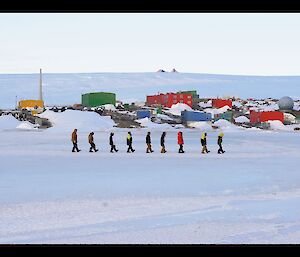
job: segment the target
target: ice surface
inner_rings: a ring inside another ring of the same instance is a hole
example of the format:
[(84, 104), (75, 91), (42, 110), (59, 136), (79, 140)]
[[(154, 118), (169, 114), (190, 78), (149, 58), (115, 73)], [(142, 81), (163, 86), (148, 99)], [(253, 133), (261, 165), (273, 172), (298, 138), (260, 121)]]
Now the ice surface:
[(205, 155), (201, 154), (201, 131), (194, 129), (182, 129), (185, 142), (185, 154), (178, 154), (177, 130), (167, 131), (166, 142), (167, 154), (160, 154), (160, 141), (161, 131), (155, 129), (152, 133), (153, 154), (146, 154), (145, 138), (147, 131), (140, 129), (132, 129), (134, 153), (126, 154), (126, 139), (127, 129), (115, 129), (114, 139), (119, 151), (116, 155), (109, 152), (109, 131), (96, 131), (94, 136), (96, 145), (101, 150), (96, 153), (88, 153), (87, 132), (79, 131), (78, 138), (80, 153), (71, 153), (70, 130), (67, 137), (63, 132), (48, 133), (40, 130), (25, 131), (21, 130), (6, 130), (0, 132), (0, 243), (80, 243), (208, 243), (212, 244), (253, 243), (300, 243), (300, 191), (299, 152), (300, 138), (298, 132), (286, 131), (281, 132), (248, 130), (226, 131), (223, 142), (225, 155), (217, 155), (217, 137), (219, 130), (208, 132), (207, 140), (210, 153)]

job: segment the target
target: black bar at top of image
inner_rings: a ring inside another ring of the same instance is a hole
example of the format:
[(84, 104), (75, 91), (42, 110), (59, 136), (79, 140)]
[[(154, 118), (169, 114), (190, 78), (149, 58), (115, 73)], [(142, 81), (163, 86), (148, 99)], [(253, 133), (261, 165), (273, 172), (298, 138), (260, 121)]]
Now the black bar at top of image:
[(113, 1), (99, 1), (95, 0), (75, 1), (59, 0), (43, 1), (30, 0), (24, 1), (19, 0), (15, 1), (1, 1), (0, 6), (0, 12), (118, 12), (161, 12), (213, 12), (300, 12), (300, 9), (297, 5), (297, 1), (288, 0), (282, 1), (262, 1), (264, 0), (238, 1), (229, 0), (223, 1), (201, 0), (187, 0), (181, 1), (169, 0), (143, 1), (139, 0)]

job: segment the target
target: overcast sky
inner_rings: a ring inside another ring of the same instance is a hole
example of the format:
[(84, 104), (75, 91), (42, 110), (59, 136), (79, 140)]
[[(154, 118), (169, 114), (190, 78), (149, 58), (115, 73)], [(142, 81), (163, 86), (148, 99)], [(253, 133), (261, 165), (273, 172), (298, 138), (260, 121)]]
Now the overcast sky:
[(102, 13), (86, 14), (9, 14), (1, 13), (0, 18), (0, 73), (38, 73), (40, 66), (45, 73), (94, 72), (152, 72), (161, 68), (168, 71), (174, 68), (182, 72), (258, 75), (300, 75), (300, 14), (203, 14), (163, 14), (130, 13), (122, 14), (106, 14)]

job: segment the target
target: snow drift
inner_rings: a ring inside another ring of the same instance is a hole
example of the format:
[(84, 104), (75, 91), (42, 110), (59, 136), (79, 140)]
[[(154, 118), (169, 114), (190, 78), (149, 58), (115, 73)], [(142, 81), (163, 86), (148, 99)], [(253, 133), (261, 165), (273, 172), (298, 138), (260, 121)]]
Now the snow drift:
[(236, 118), (235, 117), (235, 122), (238, 123), (248, 123), (251, 121), (245, 116), (240, 116)]
[(48, 110), (38, 116), (49, 119), (53, 126), (53, 127), (48, 130), (55, 131), (71, 131), (76, 128), (80, 131), (85, 131), (84, 132), (104, 130), (113, 128), (116, 125), (110, 116), (101, 116), (94, 112), (67, 110), (63, 112), (59, 113), (53, 112)]
[(147, 117), (146, 118), (134, 120), (139, 123), (140, 123), (142, 127), (144, 127), (154, 129), (163, 129), (161, 130), (170, 129), (174, 128), (170, 125), (166, 123), (162, 124), (158, 124), (153, 122)]
[(7, 130), (16, 129), (16, 128), (20, 123), (20, 121), (19, 121), (11, 115), (2, 115), (4, 116), (0, 116), (0, 130)]
[(25, 122), (21, 122), (16, 128), (18, 129), (29, 130), (34, 130), (39, 128), (36, 128), (40, 125), (36, 125), (31, 123), (27, 121), (23, 121)]
[(189, 121), (188, 126), (191, 127), (202, 130), (203, 131), (210, 131), (212, 130), (212, 126), (207, 122), (203, 121), (198, 121), (194, 122), (190, 122)]
[(164, 111), (173, 115), (180, 116), (181, 116), (181, 111), (186, 111), (184, 110), (190, 111), (194, 110), (189, 106), (183, 103), (178, 103), (173, 105), (172, 105), (170, 109), (168, 111)]

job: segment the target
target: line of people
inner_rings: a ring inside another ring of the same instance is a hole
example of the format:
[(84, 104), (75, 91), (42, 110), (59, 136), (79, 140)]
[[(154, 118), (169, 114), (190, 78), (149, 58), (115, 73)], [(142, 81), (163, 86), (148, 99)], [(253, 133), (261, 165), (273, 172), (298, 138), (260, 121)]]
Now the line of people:
[[(205, 154), (210, 152), (207, 147), (207, 133), (203, 132), (201, 137), (201, 141), (202, 149), (201, 154)], [(72, 133), (71, 139), (73, 146), (72, 152), (79, 152), (82, 150), (78, 149), (77, 134), (77, 128)], [(89, 152), (97, 152), (98, 150), (94, 142), (94, 132), (91, 132), (88, 136), (88, 141), (90, 145)], [(184, 142), (183, 137), (183, 133), (179, 130), (177, 137), (177, 142), (179, 146), (178, 153), (185, 153), (183, 148)], [(127, 153), (132, 153), (136, 150), (132, 146), (133, 140), (131, 132), (128, 132), (127, 137), (127, 147), (128, 145)], [(150, 153), (155, 152), (152, 150), (151, 137), (151, 132), (148, 132), (146, 136), (146, 153)], [(226, 152), (223, 149), (222, 145), (224, 134), (223, 132), (219, 132), (217, 143), (219, 147), (218, 154), (222, 154)], [(115, 133), (111, 132), (109, 138), (109, 142), (111, 149), (110, 151), (111, 153), (119, 151), (114, 143), (113, 137)], [(163, 132), (161, 136), (160, 142), (161, 148), (161, 153), (166, 153), (165, 141), (166, 133), (167, 132)]]

